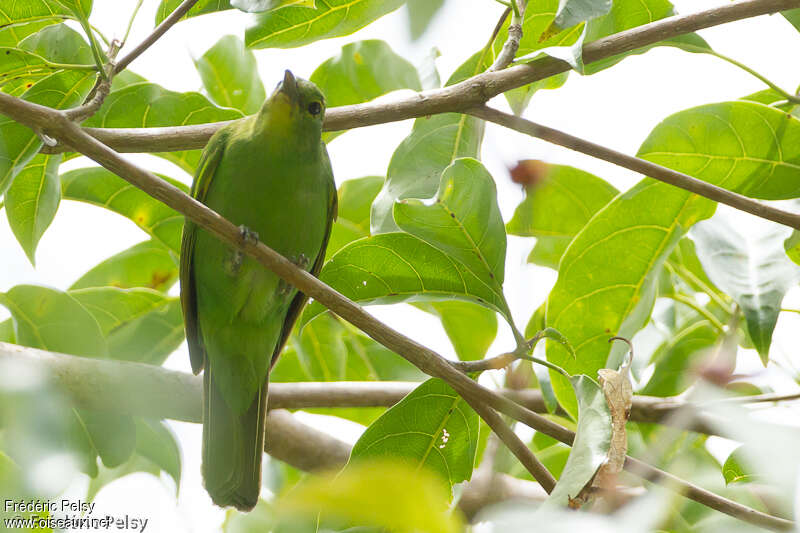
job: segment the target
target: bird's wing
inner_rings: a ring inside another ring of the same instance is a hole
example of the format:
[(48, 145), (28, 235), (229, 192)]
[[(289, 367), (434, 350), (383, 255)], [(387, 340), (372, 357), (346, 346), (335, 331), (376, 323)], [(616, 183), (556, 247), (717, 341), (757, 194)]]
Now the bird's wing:
[[(194, 245), (196, 241), (197, 226), (187, 219), (183, 229), (180, 260), (180, 296), (184, 319), (185, 331), (190, 355), (190, 359), (193, 372), (197, 374), (203, 369), (205, 360), (205, 351), (200, 334), (197, 318), (197, 306), (194, 275), (192, 266)], [(229, 134), (228, 128), (222, 128), (212, 136), (203, 152), (197, 168), (191, 194), (197, 200), (204, 204), (207, 193), (225, 149), (227, 138)]]
[[(310, 271), (311, 275), (318, 276), (323, 266), (327, 247), (333, 223), (338, 216), (338, 199), (331, 168), (327, 153), (324, 149), (323, 151), (324, 155), (325, 171), (330, 174), (329, 191), (329, 206), (327, 216), (327, 223), (323, 242), (319, 252)], [(289, 336), (303, 306), (307, 300), (307, 296), (299, 290), (290, 304), (288, 311), (283, 324), (280, 337), (272, 356), (270, 367), (274, 366)]]

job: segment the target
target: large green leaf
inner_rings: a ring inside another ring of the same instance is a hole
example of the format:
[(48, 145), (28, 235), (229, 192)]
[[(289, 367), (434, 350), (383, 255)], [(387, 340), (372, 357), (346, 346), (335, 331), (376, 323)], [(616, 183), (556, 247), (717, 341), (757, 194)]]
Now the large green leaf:
[(19, 48), (42, 57), (50, 61), (58, 63), (87, 65), (94, 64), (94, 59), (90, 47), (81, 34), (72, 29), (64, 23), (46, 27), (40, 31), (32, 34), (19, 43)]
[(495, 339), (498, 331), (498, 325), (496, 313), (492, 310), (472, 303), (457, 301), (448, 301), (446, 302), (418, 302), (415, 306), (438, 317), (441, 321), (445, 331), (449, 338), (459, 359), (465, 361), (482, 359)]
[(536, 244), (527, 260), (533, 263), (552, 268), (557, 268), (562, 255), (573, 238), (586, 224), (597, 211), (608, 203), (618, 192), (614, 187), (598, 177), (573, 167), (561, 165), (554, 165), (536, 161), (521, 162), (520, 165), (533, 166), (536, 170), (536, 180), (525, 189), (525, 198), (517, 207), (513, 217), (506, 227), (508, 234), (537, 237)]
[(164, 421), (141, 418), (135, 420), (136, 428), (136, 453), (150, 461), (173, 478), (177, 489), (180, 485), (181, 475), (181, 457), (177, 439)]
[(273, 11), (257, 15), (254, 24), (246, 29), (246, 44), (252, 48), (289, 48), (298, 47), (322, 39), (349, 35), (402, 5), (405, 0), (317, 0), (314, 10), (301, 6), (289, 6)]
[(712, 347), (718, 340), (720, 332), (708, 321), (695, 314), (679, 325), (676, 329), (669, 332), (669, 336), (656, 349), (651, 356), (650, 362), (655, 364), (653, 375), (647, 383), (638, 393), (646, 395), (664, 397), (676, 396), (686, 390), (696, 376), (690, 370), (691, 366), (704, 351)]
[(62, 19), (44, 19), (31, 22), (20, 23), (4, 26), (0, 25), (0, 46), (7, 47), (15, 47), (28, 36), (36, 33), (48, 26), (59, 22)]
[(391, 458), (405, 461), (416, 467), (424, 467), (437, 473), (451, 488), (454, 484), (471, 479), (477, 449), (479, 422), (478, 416), (457, 393), (441, 380), (433, 378), (420, 385), (400, 402), (388, 410), (365, 431), (353, 447), (350, 462), (354, 463), (374, 458)]
[(4, 92), (16, 96), (22, 94), (36, 82), (60, 70), (59, 66), (32, 52), (18, 48), (8, 47), (0, 47), (0, 56), (3, 60), (0, 64), (0, 88)]
[[(243, 116), (241, 111), (217, 107), (204, 96), (195, 92), (180, 93), (167, 90), (155, 83), (136, 83), (109, 94), (99, 112), (83, 124), (87, 126), (105, 128), (137, 128), (190, 125), (238, 119)], [(193, 174), (200, 157), (200, 150), (192, 150), (177, 152), (168, 152), (156, 154), (176, 164), (189, 173)]]
[[(8, 308), (13, 317), (17, 342), (26, 346), (87, 357), (108, 357), (107, 343), (99, 324), (89, 311), (68, 293), (44, 287), (28, 285), (18, 285), (0, 297), (0, 303)], [(72, 409), (72, 417), (69, 421), (71, 440), (82, 456), (81, 466), (84, 471), (93, 476), (97, 475), (96, 456), (100, 456), (106, 466), (113, 467), (123, 463), (131, 454), (135, 445), (135, 430), (132, 417), (77, 409)]]
[(409, 32), (413, 42), (423, 35), (428, 28), (431, 22), (444, 5), (445, 0), (407, 0), (406, 5), (408, 16)]
[[(713, 202), (665, 184), (645, 179), (600, 210), (574, 239), (561, 260), (558, 280), (548, 299), (546, 324), (561, 331), (578, 352), (575, 360), (555, 342), (548, 344), (548, 359), (572, 373), (592, 374), (601, 368), (617, 366), (622, 346), (609, 361), (610, 347), (607, 339), (613, 335), (632, 336), (647, 320), (652, 306), (659, 270), (682, 235), (695, 223), (714, 214)], [(750, 102), (730, 102), (702, 106), (677, 113), (658, 125), (642, 145), (638, 156), (706, 181), (756, 197), (774, 199), (796, 197), (800, 188), (800, 121), (773, 108)], [(572, 415), (577, 413), (570, 385), (559, 376), (553, 374), (553, 385), (560, 402)]]
[(96, 319), (106, 337), (110, 357), (119, 360), (128, 360), (153, 364), (160, 364), (184, 339), (182, 316), (178, 299), (150, 289), (139, 288), (131, 289), (122, 289), (110, 287), (96, 287), (83, 289), (72, 290), (68, 293), (81, 303)]
[(370, 206), (383, 185), (384, 178), (380, 176), (370, 176), (346, 181), (338, 188), (338, 217), (333, 225), (325, 256), (329, 258), (348, 243), (370, 235)]
[(758, 231), (741, 231), (734, 225), (735, 221), (719, 216), (695, 226), (691, 234), (697, 245), (697, 254), (706, 272), (716, 286), (734, 299), (743, 311), (750, 337), (764, 364), (768, 362), (772, 334), (776, 324), (784, 295), (800, 278), (800, 267), (791, 262), (784, 252), (783, 242), (789, 232), (778, 225), (757, 225)]
[(0, 304), (6, 306), (13, 317), (17, 343), (26, 346), (87, 357), (107, 357), (107, 346), (103, 333), (95, 318), (73, 297), (64, 292), (40, 286), (26, 285), (18, 285), (0, 296)]
[[(407, 301), (422, 301), (456, 299), (479, 303), (504, 314), (508, 312), (503, 294), (483, 282), (459, 262), (455, 261), (446, 254), (412, 235), (404, 233), (389, 233), (366, 238), (351, 243), (338, 252), (323, 268), (320, 275), (322, 280), (349, 298), (364, 304), (386, 304)], [(326, 310), (317, 301), (307, 307), (303, 317), (303, 324)]]
[[(310, 78), (323, 92), (328, 107), (347, 105), (365, 102), (392, 91), (401, 89), (422, 90), (418, 74), (413, 65), (393, 51), (383, 40), (366, 40), (344, 45), (339, 54), (323, 62), (312, 74)], [(325, 132), (323, 138), (327, 143), (344, 132)]]
[(67, 17), (71, 18), (73, 14), (70, 10), (69, 6), (52, 0), (27, 0), (23, 1), (12, 2), (8, 5), (4, 5), (0, 12), (0, 26), (56, 19), (61, 19)]
[[(675, 15), (674, 6), (667, 0), (615, 0), (609, 13), (593, 20), (588, 23), (586, 41), (589, 42)], [(592, 74), (616, 64), (627, 56), (644, 53), (657, 46), (671, 46), (682, 47), (688, 45), (685, 49), (692, 51), (699, 52), (710, 49), (709, 45), (697, 33), (688, 33), (660, 41), (655, 44), (620, 54), (586, 65), (585, 73)]]
[(265, 89), (259, 76), (255, 57), (251, 51), (245, 48), (244, 44), (237, 36), (229, 35), (222, 38), (202, 56), (195, 60), (195, 65), (199, 73), (204, 86), (211, 99), (220, 106), (238, 109), (247, 115), (256, 113), (264, 102), (266, 97)]
[[(0, 194), (5, 193), (14, 178), (36, 154), (42, 146), (42, 141), (33, 131), (5, 116), (0, 116)], [(52, 74), (36, 83), (21, 96), (24, 100), (59, 109), (69, 108), (80, 103), (91, 88), (94, 81), (94, 74), (88, 71), (63, 71)]]
[(604, 15), (610, 11), (612, 4), (612, 0), (560, 0), (554, 22), (559, 28), (568, 28), (575, 25)]
[(433, 473), (403, 464), (383, 460), (347, 466), (343, 472), (308, 478), (286, 493), (276, 502), (275, 507), (284, 517), (285, 522), (294, 526), (310, 522), (307, 526), (289, 531), (315, 531), (320, 519), (333, 516), (350, 524), (361, 526), (373, 526), (399, 532), (454, 533), (463, 531), (463, 527), (457, 515), (448, 510), (449, 493), (439, 478)]
[(178, 267), (175, 257), (166, 246), (157, 240), (152, 239), (137, 244), (111, 257), (100, 263), (87, 272), (70, 287), (70, 289), (81, 289), (91, 287), (103, 287), (108, 286), (122, 288), (144, 287), (166, 292), (178, 278)]
[(474, 276), (501, 293), (504, 273), (506, 245), (505, 230), (497, 202), (497, 191), (492, 177), (479, 161), (469, 158), (462, 158), (456, 160), (444, 170), (435, 197), (428, 200), (408, 199), (399, 200), (395, 205), (393, 214), (396, 223), (403, 230), (416, 236), (443, 251), (452, 259), (461, 262)]
[(58, 177), (58, 167), (62, 159), (60, 155), (37, 155), (17, 176), (5, 195), (6, 211), (10, 227), (32, 264), (35, 264), (35, 251), (40, 239), (54, 218), (61, 199), (60, 181)]
[(576, 498), (587, 484), (591, 482), (600, 466), (606, 461), (611, 443), (612, 429), (611, 415), (603, 391), (595, 381), (585, 375), (573, 376), (570, 380), (578, 400), (578, 423), (575, 439), (564, 469), (555, 487), (549, 496), (545, 505), (556, 505), (567, 507), (572, 498)]
[(290, 338), (287, 348), (271, 372), (271, 379), (278, 382), (319, 381), (416, 380), (422, 375), (414, 366), (368, 337), (361, 334), (332, 315), (325, 315), (305, 326), (301, 332), (295, 332)]
[[(150, 235), (160, 241), (175, 253), (179, 253), (183, 222), (183, 216), (102, 167), (90, 167), (69, 171), (61, 175), (62, 194), (64, 199), (84, 202), (103, 207), (128, 218)], [(188, 188), (180, 182), (161, 176), (165, 180), (187, 192)]]
[(751, 482), (759, 478), (760, 476), (755, 475), (750, 466), (747, 454), (740, 446), (729, 455), (722, 466), (722, 473), (726, 484), (737, 483), (744, 483)]
[(800, 7), (795, 9), (787, 10), (780, 13), (800, 32)]
[[(411, 132), (396, 149), (390, 161), (384, 186), (373, 203), (371, 215), (371, 228), (373, 233), (383, 233), (397, 230), (392, 214), (394, 204), (397, 199), (410, 198), (428, 198), (435, 194), (440, 182), (441, 174), (455, 159), (462, 157), (479, 158), (485, 122), (465, 114), (445, 113), (416, 119)], [(489, 66), (488, 55), (480, 52), (470, 57), (448, 80), (447, 85), (452, 85), (477, 74)]]
[[(231, 9), (230, 0), (199, 0), (189, 11), (183, 18), (184, 19), (195, 16), (208, 13)], [(160, 24), (166, 18), (181, 4), (183, 0), (162, 0), (156, 12), (155, 24)]]

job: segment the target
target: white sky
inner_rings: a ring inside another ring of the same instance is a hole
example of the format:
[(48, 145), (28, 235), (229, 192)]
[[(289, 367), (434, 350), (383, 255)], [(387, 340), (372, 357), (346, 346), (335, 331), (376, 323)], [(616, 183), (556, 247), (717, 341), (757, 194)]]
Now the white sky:
[[(677, 111), (705, 103), (729, 100), (765, 88), (760, 82), (732, 66), (714, 58), (663, 47), (628, 59), (613, 68), (586, 78), (573, 73), (563, 89), (536, 93), (526, 117), (633, 155), (641, 142), (659, 121)], [(484, 45), (503, 7), (490, 0), (451, 0), (435, 19), (431, 28), (417, 43), (409, 43), (404, 8), (393, 13), (351, 36), (318, 42), (300, 49), (255, 51), (264, 85), (270, 90), (288, 68), (306, 79), (321, 62), (337, 53), (342, 44), (369, 38), (385, 39), (396, 52), (418, 65), (434, 45), (442, 52), (437, 63), (443, 80), (465, 59)], [(38, 246), (36, 270), (31, 267), (5, 221), (5, 210), (0, 225), (0, 291), (21, 283), (45, 284), (64, 289), (95, 264), (147, 237), (130, 222), (96, 207), (63, 201), (55, 221)], [(177, 505), (172, 491), (150, 475), (135, 474), (110, 485), (97, 496), (98, 513), (139, 515), (151, 518), (147, 532), (217, 532), (225, 512), (212, 506), (200, 482), (200, 425), (174, 423), (183, 452), (183, 480)], [(179, 91), (201, 90), (201, 83), (192, 61), (226, 34), (243, 35), (249, 16), (235, 11), (196, 18), (179, 24), (131, 66), (132, 70), (169, 89)], [(716, 50), (744, 62), (791, 92), (800, 82), (795, 59), (800, 56), (800, 35), (778, 15), (739, 22), (700, 32)], [(631, 172), (491, 125), (487, 127), (482, 159), (498, 183), (500, 207), (506, 222), (522, 197), (522, 190), (510, 183), (506, 169), (518, 159), (532, 158), (572, 165), (594, 173), (624, 190), (641, 179)], [(354, 130), (330, 143), (329, 150), (337, 182), (367, 175), (384, 175), (393, 150), (410, 131), (411, 121)], [(523, 326), (555, 282), (555, 272), (524, 263), (533, 240), (509, 237), (506, 292), (518, 324)], [(396, 328), (445, 355), (453, 353), (445, 334), (420, 311), (399, 307), (369, 309)], [(92, 22), (110, 37), (121, 37), (136, 0), (95, 0)], [(786, 355), (798, 340), (790, 331), (800, 325), (800, 316), (782, 314), (773, 347), (773, 356)], [(129, 49), (151, 31), (158, 0), (145, 0), (129, 39)], [(167, 162), (151, 156), (129, 156), (150, 168), (189, 182), (191, 178)], [(674, 0), (678, 12), (687, 13), (727, 3), (723, 1)], [(490, 353), (506, 352), (513, 344), (511, 334), (503, 328)], [(172, 368), (189, 371), (186, 349), (182, 348), (166, 362)], [(324, 425), (352, 441), (359, 433), (351, 424)], [(800, 307), (800, 297), (795, 289), (786, 299), (786, 307)], [(85, 479), (69, 489), (74, 498), (82, 497)], [(780, 387), (786, 382), (772, 373), (765, 377)], [(87, 165), (84, 158), (69, 163), (64, 169)], [(496, 98), (491, 104), (507, 110), (504, 99)], [(747, 368), (755, 369), (752, 357), (747, 357)], [(0, 307), (0, 320), (8, 314)]]

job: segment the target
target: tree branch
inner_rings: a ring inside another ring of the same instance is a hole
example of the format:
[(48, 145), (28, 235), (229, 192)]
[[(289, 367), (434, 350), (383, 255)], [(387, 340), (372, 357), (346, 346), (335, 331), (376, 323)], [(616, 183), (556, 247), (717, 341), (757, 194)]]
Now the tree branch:
[[(344, 130), (448, 112), (458, 112), (484, 105), (490, 99), (509, 90), (570, 70), (569, 64), (548, 56), (525, 64), (515, 65), (499, 71), (483, 73), (445, 88), (422, 92), (394, 102), (373, 102), (333, 108), (326, 111), (324, 127), (326, 131)], [(587, 64), (654, 44), (663, 40), (702, 29), (739, 20), (772, 13), (800, 6), (800, 0), (745, 0), (686, 15), (669, 17), (588, 43), (583, 48), (583, 61)], [(213, 133), (230, 122), (220, 122), (195, 125), (154, 128), (86, 128), (87, 132), (118, 152), (153, 152), (176, 151), (203, 148)], [(141, 54), (144, 43), (119, 62), (116, 68), (120, 70), (129, 63), (129, 56)], [(64, 151), (64, 147), (44, 148), (48, 153)]]
[[(236, 247), (322, 305), (360, 329), (382, 345), (406, 359), (428, 375), (444, 380), (477, 411), (482, 410), (485, 404), (552, 437), (569, 444), (575, 439), (573, 432), (480, 385), (453, 367), (450, 362), (437, 353), (381, 323), (359, 306), (262, 243), (242, 238), (239, 228), (179, 189), (127, 160), (85, 132), (62, 112), (0, 93), (0, 111), (14, 120), (60, 141), (93, 160), (154, 198), (181, 213), (187, 218), (219, 239)], [(668, 487), (693, 496), (698, 502), (740, 519), (754, 524), (777, 529), (793, 528), (793, 522), (762, 513), (683, 481), (678, 485), (669, 482)], [(652, 475), (659, 480), (661, 471), (649, 466)]]
[(800, 215), (781, 210), (761, 203), (739, 194), (668, 168), (602, 146), (516, 116), (484, 106), (467, 111), (469, 114), (531, 136), (598, 158), (718, 202), (765, 219), (796, 229), (800, 229)]
[(157, 41), (162, 35), (174, 25), (196, 4), (198, 0), (184, 0), (175, 10), (154, 29), (152, 33), (116, 64), (113, 74), (117, 74), (123, 70), (134, 60)]

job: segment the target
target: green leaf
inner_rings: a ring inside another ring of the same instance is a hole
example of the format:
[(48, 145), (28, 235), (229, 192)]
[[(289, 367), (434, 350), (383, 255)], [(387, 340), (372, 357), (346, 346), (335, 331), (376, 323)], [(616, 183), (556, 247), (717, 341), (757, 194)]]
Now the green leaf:
[[(751, 472), (746, 455), (741, 445), (733, 451), (727, 458), (722, 466), (722, 472), (726, 485), (733, 483), (745, 483), (750, 482), (758, 477)], [(746, 468), (744, 465), (748, 465)]]
[(0, 56), (3, 60), (0, 66), (0, 88), (4, 92), (16, 96), (22, 94), (36, 82), (60, 70), (59, 66), (32, 52), (18, 48), (8, 47), (0, 47)]
[[(621, 346), (612, 353), (607, 339), (615, 335), (630, 337), (647, 322), (651, 309), (661, 266), (681, 237), (693, 224), (714, 214), (715, 203), (666, 184), (645, 179), (600, 210), (574, 239), (561, 260), (558, 279), (548, 299), (547, 325), (562, 331), (576, 349), (577, 361), (558, 345), (548, 344), (547, 359), (573, 373), (592, 374), (602, 367), (617, 367), (624, 350)], [(793, 198), (800, 193), (800, 121), (772, 108), (758, 104), (740, 101), (702, 106), (677, 113), (658, 125), (643, 144), (638, 155), (643, 158), (747, 195), (769, 199)], [(576, 409), (571, 388), (560, 376), (552, 375), (554, 389), (563, 407), (574, 415)]]
[(0, 342), (16, 343), (16, 336), (14, 330), (14, 325), (13, 320), (9, 318), (1, 322), (0, 323)]
[(253, 510), (246, 513), (238, 512), (234, 510), (228, 510), (222, 528), (223, 533), (257, 533), (270, 531), (274, 533), (276, 522), (275, 513), (272, 505), (263, 499), (260, 499)]
[(431, 22), (444, 5), (444, 0), (408, 0), (406, 4), (408, 16), (409, 31), (412, 41), (419, 39), (427, 30)]
[(70, 296), (74, 298), (88, 311), (92, 314), (100, 327), (103, 335), (107, 336), (120, 327), (166, 304), (170, 299), (162, 293), (148, 289), (121, 289), (110, 287), (96, 287), (69, 291)]
[(784, 249), (788, 257), (796, 264), (800, 265), (800, 232), (794, 230), (788, 238), (784, 242)]
[(572, 448), (563, 471), (555, 487), (548, 497), (545, 505), (568, 506), (570, 499), (578, 496), (587, 484), (591, 482), (597, 470), (607, 459), (611, 443), (612, 429), (611, 415), (604, 395), (599, 385), (586, 375), (572, 376), (570, 380), (578, 400), (578, 424)]
[(686, 390), (696, 377), (690, 370), (691, 366), (704, 351), (715, 345), (718, 340), (719, 332), (708, 320), (702, 319), (697, 314), (693, 314), (690, 318), (669, 334), (668, 338), (652, 353), (650, 362), (656, 364), (650, 381), (637, 393), (646, 395), (664, 397), (676, 396)]
[(401, 0), (324, 0), (316, 3), (315, 9), (299, 6), (290, 6), (256, 16), (255, 23), (247, 28), (245, 35), (246, 45), (251, 48), (289, 48), (298, 47), (318, 40), (348, 35), (362, 28), (377, 19), (399, 8), (405, 2)]
[(109, 412), (82, 410), (74, 409), (77, 424), (89, 437), (89, 442), (106, 467), (113, 468), (121, 465), (129, 459), (134, 451), (136, 443), (136, 428), (132, 417)]
[(0, 296), (0, 304), (4, 305), (11, 313), (14, 323), (17, 343), (25, 346), (87, 357), (106, 357), (108, 352), (106, 342), (102, 331), (96, 320), (75, 298), (64, 292), (45, 287), (29, 285), (18, 285)]
[(349, 466), (339, 473), (310, 477), (278, 499), (274, 507), (284, 515), (294, 514), (289, 519), (295, 521), (299, 512), (316, 522), (318, 513), (339, 518), (362, 526), (369, 525), (400, 532), (455, 533), (463, 530), (458, 516), (448, 510), (450, 496), (438, 477), (426, 470), (419, 470), (404, 464), (384, 461), (375, 461)]
[(800, 8), (796, 8), (790, 10), (782, 11), (781, 14), (800, 32)]
[[(479, 158), (485, 122), (465, 114), (445, 113), (416, 119), (411, 132), (396, 149), (390, 161), (384, 186), (373, 203), (371, 215), (371, 229), (373, 233), (384, 233), (398, 230), (392, 215), (394, 201), (405, 198), (427, 198), (435, 194), (440, 182), (441, 174), (455, 159), (462, 157)], [(488, 58), (482, 51), (472, 56), (456, 70), (445, 85), (455, 84), (479, 73), (489, 66)]]
[[(351, 243), (338, 252), (322, 269), (320, 279), (351, 299), (363, 304), (385, 304), (409, 301), (423, 301), (455, 299), (478, 303), (502, 313), (508, 313), (503, 294), (486, 285), (459, 262), (453, 260), (448, 255), (413, 236), (405, 233), (389, 233), (366, 238)], [(326, 309), (318, 302), (314, 302), (306, 308), (302, 321), (303, 325)]]
[(469, 158), (456, 159), (442, 174), (439, 187), (434, 198), (424, 200), (412, 199), (399, 200), (395, 205), (393, 213), (396, 224), (403, 230), (429, 243), (445, 253), (452, 259), (460, 262), (476, 277), (497, 292), (501, 292), (504, 275), (506, 244), (505, 231), (497, 200), (496, 188), (492, 177), (479, 161)]
[(743, 311), (749, 334), (765, 366), (769, 360), (769, 349), (784, 295), (800, 278), (800, 269), (785, 256), (783, 244), (787, 231), (776, 225), (755, 226), (756, 230), (744, 232), (737, 229), (733, 220), (718, 216), (710, 220), (697, 225), (692, 230), (692, 236), (697, 245), (697, 254), (707, 274), (719, 288), (734, 299)]
[(463, 361), (478, 360), (483, 358), (496, 337), (498, 327), (497, 318), (495, 312), (487, 308), (466, 302), (450, 301), (448, 302), (435, 302), (417, 303), (415, 306), (440, 318), (445, 331), (452, 343), (458, 358)]
[(477, 449), (479, 422), (478, 416), (455, 391), (440, 379), (432, 378), (423, 383), (398, 403), (389, 409), (365, 431), (353, 447), (349, 463), (356, 464), (373, 458), (389, 458), (403, 461), (417, 468), (423, 467), (436, 473), (446, 482), (448, 487), (471, 478)]
[[(30, 162), (42, 146), (42, 141), (33, 131), (5, 116), (0, 116), (0, 166), (0, 194), (5, 193), (16, 175)], [(59, 109), (69, 108), (79, 104), (95, 82), (93, 73), (86, 71), (62, 71), (51, 75), (36, 83), (21, 96), (22, 99), (42, 105)]]
[(333, 224), (326, 252), (326, 258), (330, 258), (339, 250), (347, 244), (360, 238), (370, 236), (370, 212), (371, 204), (383, 185), (384, 178), (380, 176), (370, 176), (362, 178), (347, 180), (338, 189), (338, 218)]
[(50, 25), (58, 23), (61, 19), (52, 18), (31, 22), (19, 23), (4, 26), (0, 23), (0, 46), (15, 48), (24, 39), (28, 36), (37, 32)]
[(604, 15), (610, 11), (612, 4), (612, 0), (560, 0), (557, 12), (554, 21), (555, 25), (561, 28), (568, 28), (578, 24), (598, 17)]
[[(140, 128), (191, 125), (238, 119), (243, 116), (242, 111), (217, 107), (204, 96), (195, 92), (180, 93), (167, 90), (154, 83), (136, 83), (109, 94), (99, 112), (83, 124), (88, 127), (113, 128)], [(176, 164), (188, 173), (193, 174), (200, 157), (200, 150), (166, 152), (156, 154)]]
[(525, 188), (525, 198), (517, 207), (513, 217), (506, 227), (507, 233), (515, 235), (537, 237), (536, 244), (528, 258), (529, 262), (556, 269), (564, 251), (577, 233), (582, 229), (595, 213), (609, 202), (618, 192), (614, 187), (603, 180), (591, 174), (570, 166), (556, 165), (535, 161), (527, 161), (518, 164), (535, 167), (535, 182)]
[(118, 91), (130, 85), (131, 85), (148, 81), (144, 77), (133, 72), (128, 69), (125, 69), (113, 77), (111, 88), (111, 92)]
[(91, 0), (52, 0), (51, 4), (62, 5), (69, 9), (79, 20), (87, 21), (91, 12), (93, 1)]
[(160, 365), (180, 344), (184, 339), (182, 316), (178, 299), (150, 289), (121, 289), (110, 287), (98, 287), (70, 291), (70, 295), (76, 298), (96, 319), (107, 339), (110, 358), (118, 360), (126, 360)]
[(229, 35), (222, 38), (200, 58), (195, 61), (195, 65), (199, 73), (204, 86), (211, 99), (220, 106), (238, 109), (246, 115), (257, 113), (266, 98), (264, 87), (259, 76), (255, 57), (251, 51), (245, 48), (244, 44), (237, 36)]
[(58, 167), (62, 159), (61, 155), (40, 155), (36, 156), (17, 176), (5, 195), (6, 211), (10, 227), (32, 264), (35, 264), (35, 251), (40, 239), (54, 218), (61, 199), (60, 182), (58, 178)]
[[(422, 87), (415, 67), (392, 50), (386, 42), (379, 40), (366, 40), (344, 45), (339, 54), (323, 62), (312, 74), (310, 78), (323, 92), (328, 107), (348, 105), (365, 102), (395, 90), (406, 89), (421, 91)], [(325, 132), (322, 139), (328, 142), (343, 132)]]
[(86, 273), (72, 285), (69, 289), (81, 289), (91, 287), (103, 287), (108, 286), (126, 289), (136, 287), (143, 287), (165, 292), (174, 284), (178, 276), (178, 268), (175, 257), (166, 246), (157, 240), (152, 239), (137, 244), (101, 262)]
[(137, 418), (135, 422), (136, 428), (136, 453), (140, 456), (146, 458), (171, 477), (175, 481), (176, 491), (180, 485), (181, 475), (181, 460), (180, 451), (176, 437), (164, 421), (144, 418)]
[(300, 6), (313, 9), (315, 6), (315, 0), (231, 0), (231, 5), (239, 10), (252, 13), (257, 12), (267, 12), (289, 6)]
[[(101, 167), (90, 167), (70, 171), (61, 175), (62, 194), (64, 199), (84, 202), (103, 207), (128, 218), (152, 237), (157, 239), (175, 253), (179, 254), (183, 222), (183, 216), (106, 169)], [(159, 176), (187, 193), (189, 189), (181, 183), (164, 176)]]
[(373, 340), (359, 333), (332, 315), (325, 315), (305, 326), (300, 333), (296, 331), (290, 338), (288, 346), (270, 374), (272, 380), (278, 382), (320, 381), (419, 380), (421, 374), (409, 363)]
[(49, 0), (28, 0), (24, 1), (13, 2), (9, 5), (4, 6), (0, 13), (0, 26), (64, 18), (72, 18), (72, 14), (68, 7), (60, 3)]
[(19, 44), (19, 48), (40, 56), (50, 61), (58, 63), (90, 65), (94, 65), (94, 58), (90, 47), (81, 34), (72, 29), (64, 23), (47, 27), (36, 33), (30, 35)]
[[(231, 9), (232, 7), (229, 0), (199, 0), (181, 20), (200, 15), (215, 12)], [(181, 4), (183, 0), (162, 0), (157, 10), (156, 15), (155, 24), (158, 25), (165, 19)]]
[[(667, 0), (615, 0), (609, 13), (593, 20), (588, 23), (586, 41), (589, 42), (675, 15), (675, 11), (672, 4)], [(610, 67), (619, 62), (627, 56), (644, 53), (658, 46), (674, 46), (695, 52), (710, 50), (710, 46), (697, 33), (689, 33), (660, 41), (655, 44), (620, 54), (586, 65), (585, 74), (592, 74)]]

